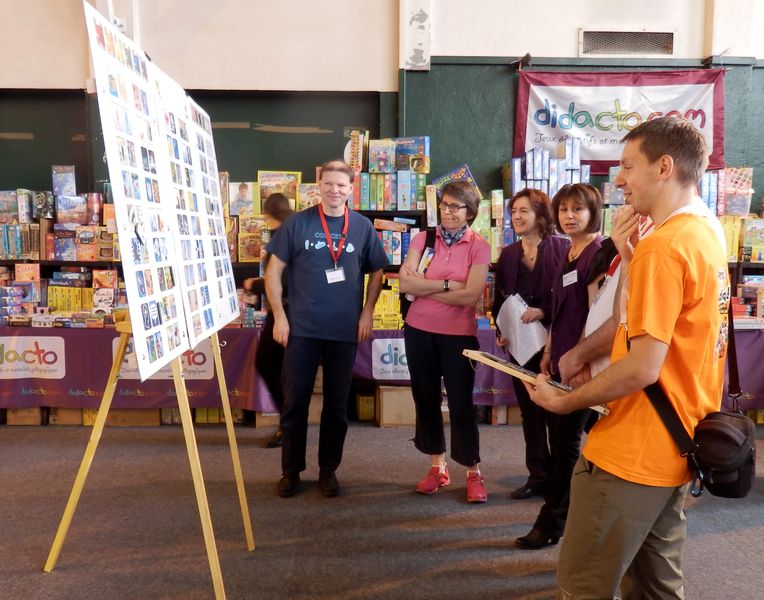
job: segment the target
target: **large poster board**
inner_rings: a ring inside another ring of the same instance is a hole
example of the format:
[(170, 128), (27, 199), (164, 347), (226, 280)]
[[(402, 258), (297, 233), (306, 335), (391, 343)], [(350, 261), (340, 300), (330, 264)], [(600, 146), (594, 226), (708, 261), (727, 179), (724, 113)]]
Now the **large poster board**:
[(166, 141), (172, 204), (167, 208), (172, 214), (176, 254), (178, 258), (184, 309), (191, 348), (238, 316), (238, 303), (226, 235), (215, 153), (209, 116), (194, 102), (190, 99), (179, 85), (153, 64), (149, 75), (154, 79), (159, 105), (163, 112), (159, 124), (160, 138)]
[(124, 276), (139, 372), (142, 381), (228, 323), (238, 312), (233, 275), (226, 243), (215, 156), (209, 117), (131, 41), (120, 33), (94, 8), (83, 1), (109, 172), (112, 185)]

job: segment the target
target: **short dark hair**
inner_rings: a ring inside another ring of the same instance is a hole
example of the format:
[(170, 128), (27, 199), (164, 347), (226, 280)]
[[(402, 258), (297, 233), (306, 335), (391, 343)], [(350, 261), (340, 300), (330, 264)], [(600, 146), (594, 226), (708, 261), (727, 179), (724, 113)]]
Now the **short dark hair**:
[(589, 223), (586, 229), (586, 233), (599, 233), (601, 229), (602, 217), (602, 198), (600, 193), (597, 188), (589, 184), (583, 183), (566, 184), (556, 193), (552, 201), (552, 207), (554, 222), (559, 231), (563, 232), (559, 219), (559, 209), (563, 201), (570, 199), (579, 200), (589, 208), (590, 215)]
[(705, 139), (701, 133), (690, 121), (680, 117), (672, 116), (663, 116), (644, 122), (626, 134), (622, 141), (639, 141), (641, 151), (652, 164), (665, 154), (672, 157), (676, 171), (677, 179), (684, 185), (698, 185), (708, 164), (708, 151)]
[(344, 173), (349, 177), (350, 183), (353, 183), (355, 174), (353, 170), (344, 160), (338, 159), (334, 159), (324, 163), (319, 170), (318, 180), (321, 181), (325, 172), (330, 172), (332, 171)]
[(520, 198), (527, 197), (532, 209), (535, 214), (537, 226), (542, 239), (554, 234), (554, 219), (551, 208), (551, 200), (547, 194), (539, 190), (529, 188), (525, 188), (514, 195), (508, 202), (508, 208), (510, 213), (515, 202)]
[(480, 201), (481, 199), (474, 185), (468, 182), (462, 181), (452, 181), (447, 183), (441, 188), (439, 196), (441, 200), (446, 194), (456, 199), (460, 202), (466, 205), (468, 223), (472, 224), (478, 214)]
[(282, 193), (275, 192), (267, 197), (263, 205), (263, 213), (268, 215), (282, 223), (294, 212), (290, 205), (289, 199)]

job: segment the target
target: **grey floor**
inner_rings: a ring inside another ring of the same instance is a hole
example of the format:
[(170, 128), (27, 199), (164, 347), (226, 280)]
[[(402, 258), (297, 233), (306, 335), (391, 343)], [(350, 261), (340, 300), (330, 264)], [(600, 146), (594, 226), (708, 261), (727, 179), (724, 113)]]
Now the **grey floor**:
[[(344, 490), (340, 498), (324, 499), (316, 489), (316, 425), (310, 428), (308, 467), (300, 493), (292, 499), (277, 498), (273, 490), (280, 471), (280, 452), (261, 447), (271, 430), (236, 427), (256, 545), (255, 552), (247, 552), (224, 427), (207, 426), (196, 430), (227, 598), (263, 599), (458, 599), (553, 598), (557, 546), (538, 551), (516, 550), (511, 540), (529, 530), (541, 501), (512, 501), (507, 494), (524, 480), (521, 431), (517, 426), (481, 426), (483, 469), (491, 497), (484, 506), (465, 503), (464, 469), (452, 467), (453, 484), (430, 498), (413, 493), (413, 485), (427, 470), (428, 460), (412, 448), (412, 428), (383, 429), (354, 423), (349, 430), (344, 464), (338, 472)], [(0, 427), (0, 599), (130, 598), (214, 598), (182, 432), (179, 427), (111, 428), (105, 431), (55, 571), (47, 575), (42, 570), (89, 436), (89, 427)], [(761, 466), (754, 491), (745, 500), (722, 500), (710, 496), (688, 502), (689, 538), (684, 555), (687, 599), (764, 598), (764, 480)]]

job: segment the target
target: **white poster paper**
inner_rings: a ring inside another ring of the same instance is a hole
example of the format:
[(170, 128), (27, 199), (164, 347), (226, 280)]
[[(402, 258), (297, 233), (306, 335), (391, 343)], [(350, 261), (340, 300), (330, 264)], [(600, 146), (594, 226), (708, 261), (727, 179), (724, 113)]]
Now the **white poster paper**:
[(225, 325), (238, 313), (233, 275), (226, 242), (215, 155), (209, 116), (185, 94), (184, 90), (154, 65), (140, 48), (110, 25), (107, 19), (87, 3), (83, 2), (91, 49), (109, 173), (113, 191), (123, 269), (139, 373), (142, 381)]

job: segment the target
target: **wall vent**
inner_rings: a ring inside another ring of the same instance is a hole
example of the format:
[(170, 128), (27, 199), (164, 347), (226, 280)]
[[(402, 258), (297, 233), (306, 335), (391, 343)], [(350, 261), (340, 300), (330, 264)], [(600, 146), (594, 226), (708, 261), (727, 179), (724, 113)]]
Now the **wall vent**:
[(627, 31), (620, 31), (612, 29), (603, 29), (599, 30), (588, 28), (579, 30), (579, 57), (669, 57), (674, 56), (676, 48), (676, 30)]

